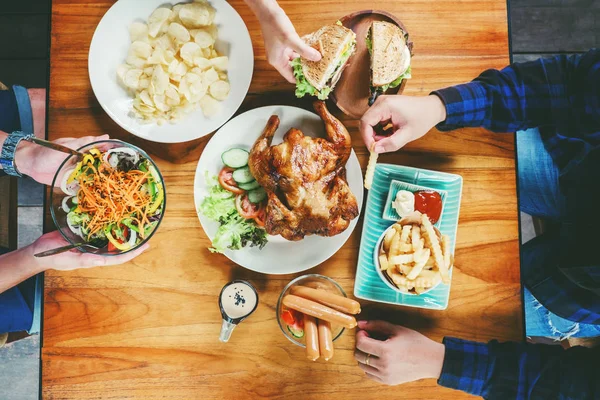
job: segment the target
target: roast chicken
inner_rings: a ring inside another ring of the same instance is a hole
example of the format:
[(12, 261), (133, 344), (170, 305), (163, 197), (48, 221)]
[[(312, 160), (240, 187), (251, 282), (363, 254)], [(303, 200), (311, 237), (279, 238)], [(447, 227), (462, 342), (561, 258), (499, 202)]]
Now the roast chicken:
[(264, 130), (255, 143), (250, 153), (249, 166), (251, 173), (267, 193), (268, 201), (266, 209), (265, 230), (272, 235), (280, 235), (289, 240), (296, 241), (309, 235), (334, 236), (344, 231), (359, 212), (357, 202), (346, 181), (346, 163), (351, 153), (351, 138), (345, 126), (327, 110), (324, 102), (318, 101), (313, 104), (316, 111), (324, 122), (327, 138), (315, 138), (306, 136), (298, 129), (292, 128), (285, 135), (281, 144), (271, 146), (274, 134), (279, 125), (279, 118), (275, 115), (270, 117)]

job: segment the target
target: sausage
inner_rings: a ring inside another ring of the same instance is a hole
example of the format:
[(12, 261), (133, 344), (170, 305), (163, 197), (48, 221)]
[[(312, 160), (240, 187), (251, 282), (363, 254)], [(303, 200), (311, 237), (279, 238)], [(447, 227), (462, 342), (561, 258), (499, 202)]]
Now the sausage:
[(317, 323), (315, 318), (311, 316), (304, 314), (304, 325), (306, 348), (306, 354), (307, 358), (313, 361), (317, 360), (320, 356), (319, 343), (319, 339)]
[(356, 301), (337, 294), (331, 293), (321, 289), (317, 289), (301, 286), (296, 286), (291, 289), (291, 293), (309, 300), (315, 301), (319, 303), (348, 314), (358, 314), (361, 310), (360, 303)]
[(321, 304), (295, 295), (290, 294), (283, 297), (283, 304), (287, 307), (316, 318), (328, 321), (336, 325), (340, 325), (346, 328), (354, 328), (357, 324), (356, 319), (352, 316), (343, 313)]
[(326, 362), (333, 357), (334, 350), (333, 343), (332, 331), (330, 322), (322, 320), (318, 320), (318, 333), (319, 343), (320, 355)]

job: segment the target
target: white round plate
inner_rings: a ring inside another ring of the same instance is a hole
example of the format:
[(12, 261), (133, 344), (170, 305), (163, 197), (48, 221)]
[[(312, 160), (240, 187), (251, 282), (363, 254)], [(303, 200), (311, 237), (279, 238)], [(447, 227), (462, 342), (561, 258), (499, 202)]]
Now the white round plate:
[[(273, 145), (281, 143), (284, 134), (292, 127), (299, 129), (308, 136), (325, 136), (324, 126), (319, 116), (303, 109), (287, 106), (268, 106), (248, 111), (232, 119), (217, 132), (204, 149), (197, 166), (194, 185), (194, 199), (201, 224), (209, 238), (213, 239), (219, 224), (199, 213), (199, 206), (202, 200), (208, 194), (205, 178), (206, 170), (211, 175), (217, 175), (223, 166), (220, 155), (226, 150), (236, 147), (250, 149), (263, 130), (269, 117), (275, 113), (280, 119), (280, 125), (274, 137)], [(332, 237), (308, 236), (298, 242), (289, 241), (280, 236), (268, 236), (268, 243), (261, 249), (254, 247), (245, 248), (235, 251), (229, 250), (224, 253), (232, 261), (250, 270), (268, 274), (282, 274), (295, 273), (307, 270), (327, 260), (339, 250), (347, 240), (357, 224), (358, 216), (343, 233)], [(352, 192), (356, 197), (359, 211), (362, 207), (363, 197), (363, 179), (361, 169), (356, 155), (353, 150), (347, 164), (347, 179)]]
[(246, 95), (252, 78), (254, 57), (251, 40), (247, 27), (235, 9), (224, 0), (209, 0), (211, 5), (216, 9), (215, 23), (218, 28), (218, 38), (215, 46), (218, 52), (229, 57), (229, 67), (228, 74), (231, 88), (228, 98), (221, 103), (221, 112), (210, 118), (204, 117), (202, 110), (197, 109), (184, 116), (174, 124), (166, 123), (160, 126), (155, 123), (147, 124), (142, 123), (131, 114), (133, 98), (118, 82), (116, 71), (118, 66), (124, 63), (130, 46), (129, 31), (130, 24), (135, 21), (146, 21), (152, 12), (160, 6), (173, 5), (187, 1), (143, 0), (118, 0), (107, 12), (98, 25), (91, 43), (88, 62), (89, 76), (94, 93), (101, 106), (114, 121), (130, 133), (150, 141), (166, 143), (179, 143), (199, 138), (216, 130), (236, 112)]

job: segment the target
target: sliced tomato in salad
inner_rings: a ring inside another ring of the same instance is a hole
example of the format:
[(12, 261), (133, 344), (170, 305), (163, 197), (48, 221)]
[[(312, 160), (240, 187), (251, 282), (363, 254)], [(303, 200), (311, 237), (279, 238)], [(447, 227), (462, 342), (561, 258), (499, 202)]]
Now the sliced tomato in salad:
[(266, 218), (266, 205), (265, 203), (261, 203), (260, 208), (257, 214), (254, 218), (255, 223), (260, 227), (264, 227), (265, 226)]
[(297, 311), (289, 309), (284, 309), (282, 312), (281, 317), (284, 322), (288, 325), (290, 326), (294, 326), (299, 328), (303, 328), (304, 324), (303, 319), (303, 317), (301, 313)]
[(235, 194), (241, 194), (245, 192), (244, 190), (238, 187), (236, 182), (233, 178), (234, 169), (227, 167), (223, 167), (218, 176), (219, 183), (224, 189), (229, 191)]
[(260, 205), (252, 203), (248, 198), (247, 194), (241, 194), (236, 196), (236, 208), (238, 212), (243, 218), (247, 219), (251, 219), (255, 218), (258, 214), (260, 210)]
[[(108, 243), (108, 250), (109, 252), (113, 252), (118, 250), (113, 243), (109, 240)], [(127, 241), (116, 237), (115, 230), (113, 229), (111, 233), (117, 242), (121, 244), (125, 243)], [(124, 238), (128, 238), (129, 236), (129, 228), (125, 226), (124, 226), (122, 230)]]

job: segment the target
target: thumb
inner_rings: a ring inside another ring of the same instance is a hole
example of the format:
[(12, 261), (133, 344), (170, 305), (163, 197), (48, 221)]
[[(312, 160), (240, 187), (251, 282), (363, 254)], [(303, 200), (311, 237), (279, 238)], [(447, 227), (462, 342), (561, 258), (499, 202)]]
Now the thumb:
[(394, 132), (393, 135), (384, 138), (376, 142), (375, 148), (375, 152), (380, 153), (393, 152), (398, 150), (406, 145), (410, 140), (410, 135), (405, 131), (399, 129)]
[(311, 61), (319, 61), (322, 57), (320, 52), (314, 48), (308, 46), (296, 33), (290, 40), (290, 47), (297, 53), (302, 57)]
[(383, 320), (374, 320), (370, 321), (358, 321), (358, 328), (366, 331), (370, 333), (379, 333), (387, 336), (391, 336), (395, 335), (398, 331), (400, 327)]

